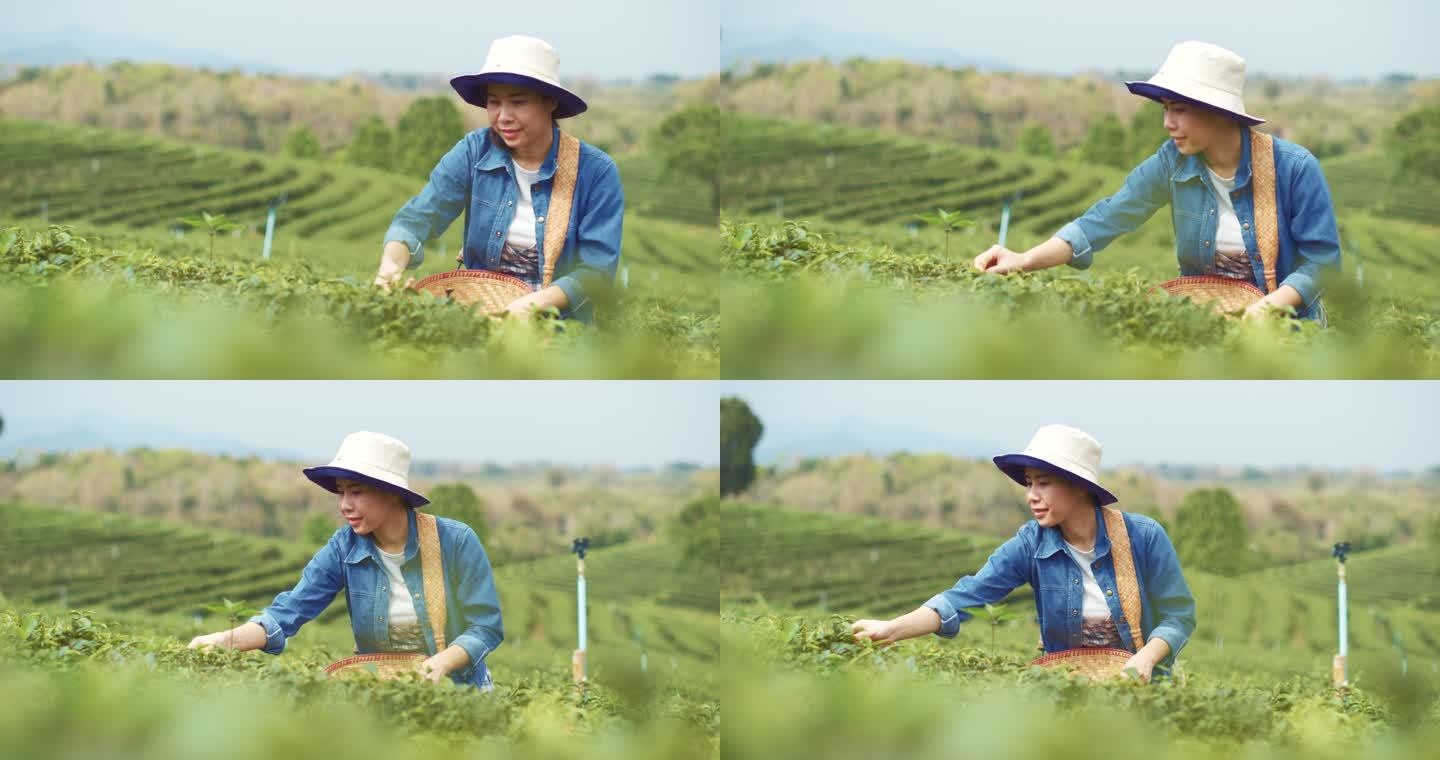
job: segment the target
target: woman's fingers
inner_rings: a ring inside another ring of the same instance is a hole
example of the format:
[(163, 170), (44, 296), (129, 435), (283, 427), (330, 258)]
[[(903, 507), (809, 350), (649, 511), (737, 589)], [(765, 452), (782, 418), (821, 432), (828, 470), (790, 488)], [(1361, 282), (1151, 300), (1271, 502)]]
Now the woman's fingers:
[(994, 266), (998, 258), (998, 254), (999, 246), (993, 246), (975, 258), (974, 265), (979, 271), (985, 271)]

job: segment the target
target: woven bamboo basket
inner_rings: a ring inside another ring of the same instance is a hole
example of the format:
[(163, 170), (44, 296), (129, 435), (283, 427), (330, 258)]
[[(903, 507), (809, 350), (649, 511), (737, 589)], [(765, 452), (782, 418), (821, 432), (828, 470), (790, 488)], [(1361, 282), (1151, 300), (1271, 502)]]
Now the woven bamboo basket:
[(1243, 310), (1264, 297), (1264, 292), (1251, 283), (1236, 279), (1210, 275), (1180, 277), (1162, 283), (1151, 290), (1163, 290), (1171, 295), (1188, 298), (1197, 302), (1210, 304), (1215, 310), (1223, 312), (1233, 312)]
[(1030, 663), (1038, 667), (1071, 669), (1093, 681), (1097, 680), (1113, 678), (1121, 675), (1125, 664), (1133, 655), (1125, 650), (1107, 647), (1081, 647), (1048, 654), (1034, 660)]
[(412, 289), (429, 292), (440, 298), (449, 298), (464, 305), (476, 307), (479, 312), (494, 313), (503, 311), (512, 301), (534, 291), (526, 282), (510, 275), (484, 270), (469, 269), (448, 271), (431, 275), (410, 285)]
[(327, 666), (324, 671), (329, 677), (342, 678), (352, 677), (364, 672), (372, 672), (382, 680), (395, 680), (405, 673), (416, 672), (418, 665), (427, 659), (425, 655), (414, 653), (373, 653), (354, 656), (337, 661)]

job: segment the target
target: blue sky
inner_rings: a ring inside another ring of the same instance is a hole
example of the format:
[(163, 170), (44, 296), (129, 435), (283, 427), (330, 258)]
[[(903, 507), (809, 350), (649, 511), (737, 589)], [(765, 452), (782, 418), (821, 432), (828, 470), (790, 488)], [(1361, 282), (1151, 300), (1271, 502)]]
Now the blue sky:
[(608, 79), (644, 77), (659, 72), (693, 77), (717, 71), (719, 52), (719, 4), (657, 0), (616, 0), (602, 3), (565, 0), (519, 3), (490, 3), (419, 0), (380, 4), (334, 0), (253, 0), (232, 4), (197, 3), (179, 0), (140, 0), (136, 2), (100, 2), (96, 0), (48, 0), (38, 3), (7, 3), (3, 38), (77, 28), (111, 37), (135, 38), (174, 48), (209, 50), (240, 61), (272, 64), (293, 72), (333, 75), (352, 70), (458, 74), (480, 70), (491, 39), (512, 34), (528, 34), (548, 39), (560, 53), (562, 78), (586, 74)]
[(1440, 48), (1432, 38), (1440, 25), (1440, 4), (1426, 0), (1368, 0), (1359, 3), (1336, 0), (1213, 0), (1167, 3), (1150, 0), (1124, 0), (976, 2), (972, 0), (921, 0), (884, 4), (860, 0), (726, 0), (721, 9), (722, 25), (749, 33), (762, 28), (807, 29), (824, 28), (835, 32), (889, 38), (911, 47), (955, 49), (974, 59), (1005, 61), (1019, 69), (1065, 73), (1083, 69), (1154, 71), (1174, 43), (1195, 38), (1233, 49), (1246, 58), (1250, 71), (1291, 75), (1325, 74), (1334, 78), (1373, 77), (1399, 71), (1425, 76), (1440, 76)]
[(1049, 382), (1040, 381), (958, 382), (720, 382), (720, 394), (742, 396), (765, 425), (767, 438), (776, 441), (804, 439), (807, 431), (854, 430), (863, 440), (867, 427), (893, 440), (896, 430), (914, 431), (915, 440), (946, 440), (986, 447), (990, 455), (1022, 450), (1037, 427), (1051, 423), (1069, 424), (1088, 431), (1103, 444), (1105, 466), (1134, 463), (1167, 463), (1268, 466), (1371, 467), (1382, 470), (1419, 469), (1439, 465), (1440, 382), (1162, 381)]
[(233, 381), (0, 381), (0, 413), (4, 419), (3, 440), (13, 442), (86, 426), (157, 428), (199, 438), (231, 441), (327, 461), (345, 435), (358, 429), (385, 432), (406, 441), (417, 459), (512, 463), (545, 460), (558, 463), (656, 466), (680, 460), (718, 466), (718, 398), (713, 384), (683, 381), (497, 382)]

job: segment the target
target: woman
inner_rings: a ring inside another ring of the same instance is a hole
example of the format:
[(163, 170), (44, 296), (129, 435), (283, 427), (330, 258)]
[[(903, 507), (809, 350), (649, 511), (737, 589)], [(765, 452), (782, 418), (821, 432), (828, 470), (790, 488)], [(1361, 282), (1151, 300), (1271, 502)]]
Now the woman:
[(587, 103), (558, 83), (558, 57), (549, 43), (532, 37), (512, 36), (494, 41), (481, 72), (453, 78), (450, 83), (464, 101), (488, 110), (489, 127), (466, 134), (438, 163), (424, 189), (397, 212), (387, 233), (375, 284), (387, 287), (398, 281), (405, 269), (417, 267), (424, 259), (423, 241), (439, 237), (462, 211), (466, 214), (462, 259), (465, 268), (497, 271), (526, 281), (534, 291), (511, 302), (506, 311), (523, 317), (536, 309), (556, 308), (562, 316), (591, 322), (595, 303), (613, 283), (620, 254), (624, 200), (618, 171), (611, 157), (592, 145), (580, 144), (572, 202), (566, 223), (563, 247), (548, 278), (544, 270), (547, 221), (562, 143), (557, 120), (585, 112)]
[(359, 432), (347, 436), (331, 464), (304, 469), (304, 475), (321, 487), (338, 495), (339, 512), (347, 521), (311, 559), (294, 588), (278, 595), (269, 607), (236, 629), (195, 637), (189, 646), (227, 646), (243, 651), (257, 649), (279, 655), (301, 626), (321, 613), (341, 590), (345, 590), (357, 653), (412, 652), (429, 655), (417, 668), (433, 682), (445, 677), (489, 691), (493, 685), (484, 659), (504, 640), (501, 613), (489, 561), (473, 529), (463, 523), (437, 516), (446, 609), (443, 641), (453, 642), (438, 653), (425, 606), (415, 509), (430, 502), (408, 487), (409, 448), (397, 439), (377, 433)]
[[(1195, 627), (1195, 606), (1170, 540), (1158, 522), (1141, 514), (1121, 513), (1126, 536), (1111, 536), (1101, 508), (1118, 500), (1098, 483), (1101, 446), (1092, 436), (1074, 428), (1053, 424), (1039, 429), (1023, 453), (994, 457), (994, 462), (1003, 472), (1027, 488), (1027, 501), (1034, 518), (997, 549), (975, 575), (967, 576), (914, 611), (892, 620), (858, 620), (852, 627), (856, 640), (868, 639), (886, 644), (931, 633), (950, 638), (970, 615), (964, 609), (997, 603), (1026, 582), (1034, 591), (1043, 647), (1047, 653), (1079, 647), (1114, 647), (1135, 653), (1124, 666), (1135, 669), (1142, 680), (1150, 680), (1153, 671), (1165, 675)], [(1119, 556), (1120, 574), (1130, 564), (1140, 592), (1139, 632), (1132, 630), (1121, 600), (1124, 584), (1117, 582), (1117, 557), (1111, 551), (1113, 539), (1122, 544), (1128, 538), (1132, 563)]]
[(1131, 92), (1160, 102), (1165, 109), (1164, 126), (1173, 138), (1131, 172), (1117, 194), (1100, 201), (1049, 240), (1021, 254), (996, 245), (976, 257), (973, 265), (980, 270), (1001, 274), (1042, 269), (1065, 263), (1081, 270), (1091, 265), (1092, 256), (1120, 235), (1135, 230), (1167, 202), (1171, 205), (1180, 271), (1184, 275), (1215, 275), (1246, 281), (1259, 287), (1266, 295), (1247, 310), (1246, 317), (1263, 316), (1278, 307), (1291, 307), (1297, 317), (1326, 323), (1321, 298), (1325, 277), (1340, 270), (1340, 246), (1333, 204), (1318, 162), (1304, 147), (1273, 137), (1273, 156), (1278, 253), (1273, 272), (1275, 287), (1268, 285), (1256, 235), (1266, 215), (1257, 216), (1252, 178), (1251, 129), (1264, 121), (1246, 113), (1243, 103), (1245, 60), (1228, 50), (1199, 41), (1176, 44), (1158, 73), (1148, 81), (1126, 83)]

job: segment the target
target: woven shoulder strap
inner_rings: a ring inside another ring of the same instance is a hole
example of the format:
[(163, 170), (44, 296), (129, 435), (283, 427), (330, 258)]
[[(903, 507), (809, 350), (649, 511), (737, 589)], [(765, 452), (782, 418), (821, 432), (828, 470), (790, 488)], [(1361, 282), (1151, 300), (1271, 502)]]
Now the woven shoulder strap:
[(1251, 161), (1253, 194), (1255, 218), (1255, 235), (1264, 268), (1266, 293), (1274, 292), (1277, 288), (1276, 269), (1279, 245), (1276, 194), (1276, 178), (1272, 136), (1251, 128)]
[(1140, 593), (1128, 531), (1120, 511), (1106, 506), (1102, 511), (1108, 536), (1111, 544), (1111, 553), (1122, 610), (1137, 651), (1142, 644), (1143, 632), (1141, 628), (1142, 610)]
[(437, 653), (444, 650), (447, 645), (445, 640), (446, 610), (445, 594), (441, 556), (441, 551), (436, 518), (431, 514), (415, 511), (422, 568), (422, 581), (428, 615), (434, 636)]
[(552, 183), (552, 190), (547, 215), (542, 252), (544, 259), (542, 274), (542, 287), (549, 287), (552, 282), (556, 263), (563, 252), (570, 218), (579, 162), (579, 140), (573, 136), (561, 131), (556, 168)]

